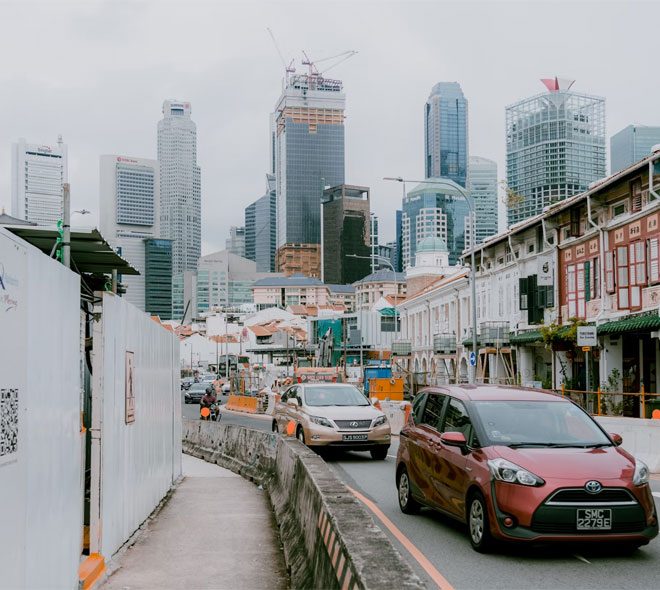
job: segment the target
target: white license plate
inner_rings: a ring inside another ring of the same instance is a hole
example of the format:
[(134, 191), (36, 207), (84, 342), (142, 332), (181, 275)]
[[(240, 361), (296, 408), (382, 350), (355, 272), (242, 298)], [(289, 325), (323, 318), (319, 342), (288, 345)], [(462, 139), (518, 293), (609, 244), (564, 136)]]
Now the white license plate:
[(587, 509), (577, 509), (577, 530), (610, 530), (612, 527), (612, 518), (611, 509), (602, 509), (591, 508)]
[(343, 441), (364, 441), (368, 440), (368, 434), (345, 434), (341, 437)]

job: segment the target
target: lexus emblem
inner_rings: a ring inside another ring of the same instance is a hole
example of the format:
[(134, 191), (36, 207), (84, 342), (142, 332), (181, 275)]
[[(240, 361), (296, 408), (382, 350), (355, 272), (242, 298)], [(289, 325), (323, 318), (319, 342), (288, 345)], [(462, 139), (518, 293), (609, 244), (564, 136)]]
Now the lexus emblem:
[(351, 421), (349, 425), (353, 428), (357, 428), (359, 425), (360, 424), (356, 421)]
[(592, 480), (593, 481), (588, 481), (585, 485), (585, 489), (588, 493), (593, 494), (597, 494), (601, 492), (602, 488), (602, 484), (598, 481)]

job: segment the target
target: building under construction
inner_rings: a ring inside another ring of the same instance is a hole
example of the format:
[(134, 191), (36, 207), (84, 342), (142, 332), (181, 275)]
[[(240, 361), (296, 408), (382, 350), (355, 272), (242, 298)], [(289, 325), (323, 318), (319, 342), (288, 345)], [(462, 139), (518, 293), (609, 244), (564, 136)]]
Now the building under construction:
[(350, 284), (365, 277), (370, 271), (370, 196), (368, 187), (341, 184), (341, 185), (324, 190), (323, 201), (323, 279), (326, 283), (337, 284)]
[(323, 77), (312, 62), (306, 61), (310, 71), (306, 74), (294, 74), (288, 68), (283, 90), (271, 119), (272, 139), (271, 143), (273, 172), (276, 178), (277, 222), (277, 270), (286, 274), (300, 273), (311, 276), (320, 269), (321, 220), (321, 203), (324, 187), (339, 185), (344, 182), (344, 114), (345, 98), (341, 81)]

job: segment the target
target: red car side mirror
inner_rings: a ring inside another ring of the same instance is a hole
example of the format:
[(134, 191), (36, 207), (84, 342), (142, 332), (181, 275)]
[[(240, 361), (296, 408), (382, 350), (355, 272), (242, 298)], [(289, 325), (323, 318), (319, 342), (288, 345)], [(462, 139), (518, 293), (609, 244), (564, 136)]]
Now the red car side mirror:
[(623, 441), (622, 436), (616, 433), (610, 433), (610, 437), (615, 445), (616, 446), (620, 446)]
[(467, 445), (467, 441), (464, 434), (460, 432), (446, 432), (441, 434), (440, 439), (442, 443), (448, 446), (452, 446), (456, 447), (465, 448)]

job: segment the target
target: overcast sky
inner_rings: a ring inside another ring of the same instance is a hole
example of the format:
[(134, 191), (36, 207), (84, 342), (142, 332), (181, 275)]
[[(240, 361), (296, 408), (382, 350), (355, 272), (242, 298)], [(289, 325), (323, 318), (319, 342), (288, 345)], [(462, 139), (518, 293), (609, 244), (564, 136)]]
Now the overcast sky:
[(269, 115), (281, 91), (282, 66), (266, 28), (271, 27), (286, 57), (299, 59), (303, 48), (316, 60), (351, 49), (360, 52), (327, 74), (343, 80), (346, 94), (346, 181), (372, 188), (372, 207), (381, 218), (381, 242), (394, 237), (394, 210), (401, 205), (401, 185), (381, 180), (384, 175), (423, 179), (423, 106), (432, 86), (439, 81), (459, 81), (469, 102), (470, 154), (495, 159), (504, 178), (504, 106), (544, 90), (539, 78), (556, 76), (576, 79), (574, 90), (606, 97), (608, 136), (631, 123), (660, 125), (659, 83), (657, 73), (657, 30), (660, 19), (660, 2), (517, 2), (416, 2), (316, 1), (292, 2), (120, 1), (0, 0), (0, 204), (10, 210), (10, 143), (20, 137), (34, 142), (54, 144), (60, 132), (69, 147), (69, 172), (74, 210), (85, 207), (98, 216), (99, 155), (107, 153), (156, 158), (156, 126), (166, 97), (190, 101), (198, 133), (198, 161), (202, 170), (203, 254), (223, 248), (229, 225), (243, 225), (243, 208), (264, 193), (268, 159)]

